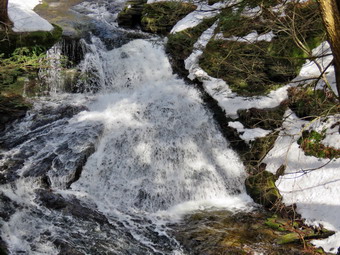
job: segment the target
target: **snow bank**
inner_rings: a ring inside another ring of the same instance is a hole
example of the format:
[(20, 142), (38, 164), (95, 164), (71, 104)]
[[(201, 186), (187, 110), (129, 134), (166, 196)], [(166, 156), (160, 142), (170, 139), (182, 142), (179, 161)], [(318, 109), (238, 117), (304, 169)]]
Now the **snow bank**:
[(33, 9), (41, 1), (37, 0), (25, 0), (27, 1), (19, 0), (9, 0), (8, 11), (9, 18), (10, 18), (14, 25), (13, 27), (13, 31), (18, 32), (22, 32), (45, 31), (51, 31), (55, 28), (47, 21), (34, 12)]
[[(299, 119), (293, 112), (287, 110), (286, 115), (286, 119), (283, 124), (283, 128), (273, 148), (262, 162), (267, 164), (266, 170), (275, 173), (278, 168), (282, 165), (286, 165), (285, 175), (281, 177), (276, 183), (279, 190), (283, 197), (283, 202), (288, 205), (296, 203), (297, 210), (306, 220), (306, 224), (316, 225), (321, 224), (328, 229), (336, 231), (336, 234), (324, 240), (317, 240), (312, 242), (317, 246), (321, 246), (328, 252), (336, 253), (338, 247), (340, 247), (340, 219), (339, 215), (340, 211), (340, 180), (339, 176), (340, 164), (340, 159), (322, 159), (311, 156), (306, 156), (304, 152), (299, 146), (297, 142), (303, 129), (311, 129), (319, 131), (324, 128), (329, 127), (340, 121), (340, 115), (330, 116), (326, 122), (320, 120), (314, 123), (310, 123)], [(339, 124), (336, 126), (337, 130), (331, 128), (325, 140), (332, 139), (332, 146), (339, 148), (340, 146)]]

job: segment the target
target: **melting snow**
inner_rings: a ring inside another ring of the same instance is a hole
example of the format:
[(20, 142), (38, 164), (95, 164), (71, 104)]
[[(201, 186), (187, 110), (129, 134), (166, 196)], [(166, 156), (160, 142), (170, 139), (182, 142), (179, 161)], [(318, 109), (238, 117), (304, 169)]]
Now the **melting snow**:
[(259, 41), (265, 41), (270, 42), (275, 36), (273, 32), (271, 31), (267, 33), (258, 35), (257, 31), (254, 31), (243, 37), (239, 37), (233, 36), (228, 38), (224, 38), (222, 33), (219, 33), (215, 35), (215, 39), (219, 39), (226, 40), (244, 42), (251, 43)]
[(340, 147), (339, 125), (340, 115), (332, 116), (325, 122), (318, 121), (314, 123), (300, 120), (293, 112), (287, 111), (283, 128), (273, 148), (267, 155), (263, 162), (267, 164), (266, 170), (275, 173), (278, 168), (282, 165), (286, 165), (285, 175), (280, 177), (276, 184), (282, 195), (286, 204), (296, 204), (298, 212), (306, 219), (306, 223), (313, 225), (321, 224), (328, 229), (338, 232), (328, 239), (313, 241), (314, 245), (321, 246), (328, 252), (332, 252), (336, 253), (337, 249), (340, 245), (340, 220), (339, 216), (340, 200), (340, 180), (339, 175), (340, 163), (340, 159), (322, 159), (311, 156), (306, 156), (304, 152), (299, 146), (297, 142), (303, 129), (313, 129), (319, 131), (334, 124), (338, 123), (335, 128), (328, 130), (328, 134), (324, 142), (337, 148)]
[(240, 138), (246, 141), (247, 142), (255, 140), (255, 139), (260, 137), (264, 137), (270, 133), (271, 133), (271, 131), (262, 129), (263, 128), (256, 128), (250, 129), (244, 128), (243, 124), (237, 121), (233, 122), (229, 122), (228, 124), (229, 126), (234, 128), (237, 129), (238, 133), (240, 134)]
[(14, 24), (13, 31), (18, 32), (46, 31), (51, 31), (55, 28), (46, 20), (41, 17), (33, 11), (33, 8), (41, 2), (38, 0), (29, 0), (25, 1), (19, 0), (9, 0), (8, 13), (9, 17)]
[[(286, 114), (282, 130), (273, 148), (268, 154), (263, 162), (267, 164), (267, 170), (274, 173), (282, 165), (286, 165), (286, 174), (277, 181), (277, 185), (283, 197), (286, 204), (297, 204), (297, 210), (308, 223), (314, 225), (322, 224), (328, 229), (336, 231), (336, 234), (326, 239), (312, 241), (317, 246), (321, 246), (328, 252), (336, 253), (340, 243), (340, 219), (339, 215), (340, 207), (340, 180), (339, 176), (340, 164), (340, 159), (322, 159), (306, 155), (298, 145), (297, 141), (306, 127), (317, 131), (326, 130), (326, 137), (321, 143), (336, 148), (340, 148), (340, 136), (339, 131), (340, 115), (330, 116), (326, 119), (320, 119), (311, 123), (299, 119), (290, 109)], [(307, 61), (303, 66), (299, 75), (291, 83), (272, 92), (266, 96), (250, 97), (241, 97), (234, 94), (223, 80), (210, 77), (199, 65), (199, 59), (207, 43), (214, 35), (214, 31), (217, 25), (215, 24), (204, 32), (194, 46), (194, 51), (185, 61), (185, 66), (189, 73), (189, 79), (199, 79), (207, 92), (217, 101), (228, 117), (237, 118), (237, 109), (248, 109), (252, 107), (261, 108), (272, 108), (280, 104), (287, 96), (287, 89), (315, 78), (319, 77), (321, 72), (331, 63), (333, 57), (328, 43), (324, 42), (320, 46), (313, 50), (313, 55), (319, 57), (314, 61)], [(240, 122), (232, 122), (228, 124), (244, 133), (240, 136), (247, 141), (254, 138), (256, 134), (249, 135), (253, 130), (246, 130)], [(330, 66), (325, 74), (333, 91), (337, 93), (335, 89), (336, 84), (333, 66)], [(247, 40), (251, 41), (255, 38), (259, 39), (254, 32), (246, 36)], [(325, 82), (320, 78), (316, 88), (321, 88), (325, 87)], [(266, 134), (261, 130), (259, 136)], [(241, 38), (231, 38), (239, 40)]]

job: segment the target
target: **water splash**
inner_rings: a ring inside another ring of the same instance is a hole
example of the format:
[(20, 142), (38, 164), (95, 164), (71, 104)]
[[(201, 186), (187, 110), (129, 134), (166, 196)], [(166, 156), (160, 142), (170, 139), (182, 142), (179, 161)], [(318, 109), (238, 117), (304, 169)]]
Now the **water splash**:
[[(90, 92), (91, 96), (84, 94), (62, 96), (56, 93), (47, 104), (50, 108), (39, 105), (39, 100), (31, 113), (6, 136), (7, 149), (0, 158), (0, 166), (5, 167), (5, 184), (1, 185), (4, 195), (13, 201), (13, 208), (17, 208), (6, 221), (1, 220), (1, 235), (13, 253), (23, 250), (24, 254), (51, 254), (57, 249), (65, 253), (74, 250), (89, 254), (102, 254), (109, 251), (118, 254), (182, 254), (180, 246), (167, 230), (169, 222), (192, 210), (213, 207), (223, 207), (232, 210), (249, 209), (250, 198), (245, 194), (244, 186), (245, 172), (241, 161), (220, 133), (210, 112), (206, 110), (198, 92), (173, 74), (161, 41), (136, 39), (118, 48), (108, 50), (99, 38), (92, 37), (91, 43), (86, 43), (86, 53), (83, 60), (78, 66), (80, 73), (88, 76), (78, 82), (79, 91)], [(19, 187), (30, 190), (29, 196), (20, 197)], [(78, 107), (72, 106), (72, 100), (79, 97)], [(76, 109), (67, 114), (67, 109)], [(87, 148), (92, 148), (89, 154)], [(52, 246), (50, 251), (46, 246)]]

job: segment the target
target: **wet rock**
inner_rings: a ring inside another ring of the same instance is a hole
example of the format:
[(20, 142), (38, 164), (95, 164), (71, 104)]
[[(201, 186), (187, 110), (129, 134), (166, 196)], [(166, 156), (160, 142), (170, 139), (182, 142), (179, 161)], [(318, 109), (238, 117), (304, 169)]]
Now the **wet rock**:
[[(6, 196), (2, 193), (0, 193), (0, 255), (5, 255), (9, 254), (7, 248), (5, 241), (1, 237), (1, 229), (3, 221), (8, 221), (13, 214), (18, 210), (21, 209), (19, 205)], [(0, 177), (1, 178), (1, 174)], [(1, 183), (1, 179), (0, 180)]]
[(0, 238), (0, 255), (7, 255), (8, 253), (5, 242), (3, 241), (1, 237)]
[(0, 195), (0, 219), (3, 219), (4, 221), (8, 221), (9, 219), (15, 212), (19, 207), (19, 205), (14, 202), (9, 198), (3, 194), (1, 192)]
[(0, 94), (0, 132), (4, 130), (6, 126), (10, 124), (12, 122), (25, 116), (30, 107), (30, 105), (22, 96), (16, 95), (12, 95), (4, 96)]
[(11, 182), (19, 178), (19, 175), (17, 173), (18, 170), (23, 166), (24, 160), (20, 159), (9, 159), (11, 160), (7, 160), (1, 165), (0, 172), (0, 184), (3, 184)]
[(103, 130), (103, 124), (98, 122), (78, 122), (70, 124), (69, 119), (81, 111), (86, 110), (83, 106), (61, 105), (61, 107), (42, 107), (36, 112), (31, 112), (21, 121), (12, 126), (0, 139), (0, 146), (8, 151), (4, 154), (0, 154), (2, 158), (0, 165), (0, 183), (4, 184), (18, 179), (18, 171), (22, 169), (22, 176), (27, 177), (46, 177), (51, 185), (57, 186), (61, 188), (67, 188), (80, 177), (83, 168), (88, 158), (95, 150), (95, 145), (99, 137)]
[(74, 248), (69, 244), (65, 241), (58, 239), (54, 241), (53, 244), (60, 249), (60, 253), (59, 251), (58, 255), (84, 255), (85, 253), (79, 251)]
[(68, 197), (66, 198), (59, 194), (56, 194), (50, 191), (44, 189), (40, 189), (35, 192), (37, 196), (36, 201), (47, 208), (63, 212), (63, 214), (67, 214), (86, 221), (94, 221), (102, 225), (105, 224), (109, 224), (108, 220), (104, 215), (93, 209), (83, 206), (77, 198), (73, 197)]
[[(0, 139), (0, 147), (6, 149), (10, 149), (29, 140), (43, 132), (47, 132), (55, 127), (66, 123), (66, 119), (70, 118), (79, 112), (87, 110), (87, 108), (83, 106), (71, 105), (62, 105), (59, 107), (54, 108), (52, 107), (45, 107), (35, 112), (30, 112), (29, 116), (24, 120), (29, 125), (25, 125), (24, 131), (17, 126), (10, 126), (9, 128), (18, 132), (6, 132), (0, 133), (2, 136)], [(56, 121), (60, 120), (60, 122)]]

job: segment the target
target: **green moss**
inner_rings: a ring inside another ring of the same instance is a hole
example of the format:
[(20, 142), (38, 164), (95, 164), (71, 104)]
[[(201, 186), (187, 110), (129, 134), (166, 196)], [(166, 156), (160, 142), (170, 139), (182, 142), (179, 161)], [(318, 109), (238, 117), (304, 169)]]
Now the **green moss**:
[(241, 95), (249, 96), (266, 94), (277, 87), (278, 84), (290, 80), (297, 75), (297, 71), (294, 66), (290, 65), (290, 62), (283, 58), (276, 58), (268, 54), (267, 53), (266, 49), (268, 49), (271, 43), (263, 41), (250, 44), (245, 42), (218, 40), (211, 40), (208, 44), (200, 61), (200, 66), (211, 76), (225, 80), (234, 92), (236, 92)]
[(173, 1), (168, 1), (164, 2), (158, 2), (144, 5), (141, 22), (142, 28), (143, 30), (148, 32), (164, 34), (168, 33), (177, 22), (189, 13), (195, 10), (196, 6), (190, 3), (177, 2)]
[[(228, 8), (221, 12), (218, 30), (227, 38), (232, 36), (241, 37), (246, 35), (253, 31), (257, 31), (258, 34), (262, 34), (272, 31), (277, 36), (270, 42), (263, 41), (251, 43), (237, 41), (215, 40), (211, 40), (208, 44), (200, 60), (200, 66), (211, 76), (225, 80), (234, 92), (246, 96), (263, 95), (281, 86), (296, 76), (299, 72), (302, 65), (310, 55), (312, 49), (324, 40), (324, 32), (321, 19), (318, 13), (316, 3), (310, 3), (302, 5), (287, 5), (287, 16), (283, 17), (277, 17), (266, 10), (266, 6), (262, 5), (262, 10), (261, 15), (254, 18), (245, 17), (241, 15), (241, 11), (247, 6), (251, 6), (250, 2), (244, 1), (237, 11)], [(298, 47), (295, 40), (291, 37), (292, 30), (288, 32), (281, 32), (289, 29), (293, 29), (297, 28), (298, 39), (305, 45), (305, 51)], [(293, 9), (294, 11), (295, 27), (289, 28), (289, 18), (293, 17)], [(258, 4), (259, 0), (253, 2)]]
[(33, 86), (36, 82), (37, 73), (40, 68), (43, 67), (46, 62), (44, 59), (46, 55), (45, 52), (57, 42), (61, 38), (62, 30), (59, 26), (54, 26), (54, 30), (51, 32), (39, 31), (23, 33), (18, 33), (10, 32), (4, 35), (4, 32), (0, 32), (0, 38), (5, 36), (6, 40), (0, 40), (0, 63), (1, 67), (0, 78), (0, 93), (7, 95), (23, 95), (24, 85), (27, 85), (28, 91), (34, 93), (35, 88)]
[(35, 80), (38, 70), (43, 66), (46, 61), (44, 61), (45, 53), (41, 53), (42, 50), (41, 47), (21, 47), (23, 48), (18, 48), (7, 58), (0, 54), (0, 64), (2, 67), (0, 74), (0, 93), (7, 94), (14, 94), (21, 95), (23, 94), (24, 84), (28, 84)]
[(6, 107), (7, 108), (13, 109), (16, 110), (25, 110), (29, 109), (32, 105), (26, 99), (21, 96), (13, 94), (4, 95), (0, 94), (0, 104), (2, 109)]
[(269, 218), (268, 217), (264, 224), (274, 230), (281, 231), (285, 231), (284, 224), (285, 223), (281, 221), (281, 223), (278, 219), (277, 215), (272, 216), (274, 217)]
[(62, 35), (62, 28), (56, 25), (52, 25), (54, 26), (54, 30), (50, 32), (44, 31), (27, 32), (23, 32), (19, 33), (11, 32), (0, 31), (0, 54), (3, 53), (7, 57), (11, 55), (17, 48), (25, 47), (30, 48), (33, 50), (39, 50), (40, 53), (45, 51), (54, 45), (58, 41), (59, 41)]
[(257, 7), (257, 6), (261, 6), (265, 8), (272, 7), (277, 5), (282, 2), (279, 0), (242, 0), (239, 5), (239, 9), (243, 10), (243, 9), (247, 7), (251, 9)]
[(325, 138), (325, 132), (319, 133), (313, 130), (311, 131), (305, 131), (303, 132), (301, 137), (298, 141), (298, 143), (305, 153), (306, 155), (313, 156), (320, 158), (327, 158), (331, 159), (336, 158), (340, 158), (340, 149), (336, 149), (331, 147), (326, 146), (320, 142)]
[(297, 233), (290, 233), (288, 234), (287, 234), (279, 238), (277, 241), (278, 244), (283, 244), (294, 243), (299, 242), (301, 238), (299, 234)]
[(273, 207), (277, 202), (281, 201), (282, 197), (275, 184), (277, 178), (271, 173), (266, 171), (262, 171), (262, 172), (252, 175), (247, 178), (245, 183), (247, 192), (253, 199), (256, 202), (268, 208)]
[(311, 87), (303, 88), (298, 87), (294, 88), (290, 88), (288, 91), (288, 96), (289, 98), (288, 105), (294, 112), (298, 117), (307, 120), (312, 120), (320, 116), (326, 116), (332, 114), (336, 114), (340, 112), (340, 106), (336, 98), (333, 94), (329, 93), (326, 94), (323, 90), (315, 90)]

